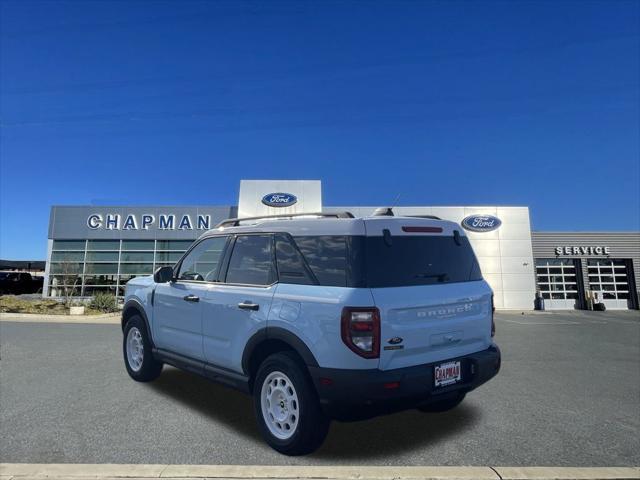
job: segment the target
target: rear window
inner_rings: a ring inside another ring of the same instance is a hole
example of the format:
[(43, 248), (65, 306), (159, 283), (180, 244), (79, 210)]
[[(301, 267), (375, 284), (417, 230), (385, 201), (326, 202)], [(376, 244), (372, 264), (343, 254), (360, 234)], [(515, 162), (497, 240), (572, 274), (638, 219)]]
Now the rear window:
[(476, 258), (467, 238), (459, 236), (459, 244), (455, 242), (453, 236), (394, 236), (388, 246), (383, 237), (366, 237), (366, 283), (371, 288), (426, 285), (482, 280), (481, 272)]
[[(324, 286), (383, 288), (387, 287), (410, 286), (472, 281), (482, 279), (478, 263), (467, 238), (460, 236), (458, 245), (452, 236), (393, 236), (389, 246), (382, 237), (346, 236), (294, 236), (295, 246), (283, 237), (276, 237), (276, 254), (281, 283), (308, 284), (317, 284)], [(307, 273), (311, 270), (313, 278)]]

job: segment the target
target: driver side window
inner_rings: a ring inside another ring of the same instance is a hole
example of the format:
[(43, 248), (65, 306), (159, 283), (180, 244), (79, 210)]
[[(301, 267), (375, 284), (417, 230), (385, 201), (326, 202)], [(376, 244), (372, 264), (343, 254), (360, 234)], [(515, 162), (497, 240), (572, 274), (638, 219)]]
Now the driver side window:
[(207, 281), (211, 282), (216, 280), (218, 268), (222, 253), (228, 237), (216, 237), (203, 240), (191, 250), (181, 263), (178, 276), (178, 280), (196, 281)]

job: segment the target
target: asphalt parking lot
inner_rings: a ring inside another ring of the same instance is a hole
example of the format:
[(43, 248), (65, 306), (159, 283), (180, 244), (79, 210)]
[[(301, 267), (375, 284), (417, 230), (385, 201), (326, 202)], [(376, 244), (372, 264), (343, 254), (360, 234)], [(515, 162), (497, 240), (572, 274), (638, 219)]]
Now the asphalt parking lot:
[(494, 380), (469, 395), (460, 407), (443, 415), (409, 411), (361, 422), (333, 424), (325, 445), (313, 455), (299, 458), (281, 457), (260, 439), (248, 396), (169, 367), (154, 384), (137, 384), (128, 378), (121, 359), (121, 333), (118, 325), (84, 325), (1, 322), (0, 327), (0, 462), (237, 464), (497, 465), (631, 466), (640, 464), (640, 317), (638, 312), (570, 312), (534, 314), (497, 314), (497, 341), (503, 352), (503, 370)]

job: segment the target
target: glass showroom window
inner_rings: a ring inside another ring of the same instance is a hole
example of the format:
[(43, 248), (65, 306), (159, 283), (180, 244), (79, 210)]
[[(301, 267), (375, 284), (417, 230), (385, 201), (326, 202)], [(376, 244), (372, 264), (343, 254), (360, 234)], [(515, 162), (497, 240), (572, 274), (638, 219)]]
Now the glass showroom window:
[(73, 295), (89, 297), (99, 292), (104, 292), (123, 296), (126, 283), (136, 276), (152, 274), (156, 268), (166, 265), (173, 266), (183, 255), (193, 242), (188, 240), (60, 240), (54, 240), (52, 250), (50, 272), (50, 296), (64, 296), (63, 287), (73, 286), (74, 290)]
[(155, 262), (154, 269), (163, 266), (173, 266), (179, 260), (192, 244), (192, 241), (172, 240), (157, 240), (156, 243)]
[(120, 240), (87, 240), (87, 248), (86, 261), (83, 279), (83, 286), (82, 295), (86, 297), (92, 296), (100, 292), (104, 293), (115, 294), (117, 282), (117, 271), (119, 259)]
[(119, 252), (117, 251), (110, 252), (104, 251), (87, 251), (86, 258), (86, 262), (119, 262)]
[(124, 296), (124, 288), (127, 281), (141, 275), (148, 275), (153, 273), (154, 263), (155, 240), (123, 240), (120, 255), (120, 259), (118, 275), (117, 296)]
[(120, 247), (120, 240), (88, 240), (87, 245), (87, 251), (119, 251)]
[(74, 296), (81, 295), (82, 283), (82, 276), (84, 267), (86, 244), (86, 240), (55, 240), (52, 245), (52, 249), (49, 272), (49, 295), (53, 297), (65, 296), (67, 294)]

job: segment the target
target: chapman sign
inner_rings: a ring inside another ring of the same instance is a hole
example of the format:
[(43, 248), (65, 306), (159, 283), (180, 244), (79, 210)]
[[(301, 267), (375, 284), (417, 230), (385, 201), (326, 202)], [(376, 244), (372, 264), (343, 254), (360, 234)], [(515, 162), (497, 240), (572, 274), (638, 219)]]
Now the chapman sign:
[(90, 214), (87, 219), (87, 225), (89, 229), (94, 230), (100, 229), (111, 230), (148, 230), (152, 228), (157, 228), (161, 230), (207, 230), (211, 228), (211, 215), (196, 215), (192, 216), (188, 214), (181, 215), (169, 214), (162, 214), (158, 215), (148, 214), (143, 214), (139, 216), (132, 214), (125, 215), (115, 214)]

